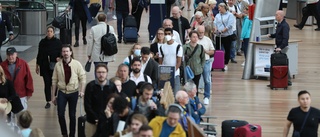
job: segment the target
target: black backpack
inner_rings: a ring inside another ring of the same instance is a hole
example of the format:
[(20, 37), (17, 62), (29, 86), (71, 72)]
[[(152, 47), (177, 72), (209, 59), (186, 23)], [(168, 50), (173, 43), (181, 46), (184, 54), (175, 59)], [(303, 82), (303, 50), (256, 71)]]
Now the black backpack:
[(107, 25), (107, 33), (101, 37), (101, 50), (100, 54), (107, 55), (105, 56), (110, 56), (116, 54), (118, 52), (117, 45), (116, 37), (113, 35), (115, 34), (109, 33), (109, 25)]

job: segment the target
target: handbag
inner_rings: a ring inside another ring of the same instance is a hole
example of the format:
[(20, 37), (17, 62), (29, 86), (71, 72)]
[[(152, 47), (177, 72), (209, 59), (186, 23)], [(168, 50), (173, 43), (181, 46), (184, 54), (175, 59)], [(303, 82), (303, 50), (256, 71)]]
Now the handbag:
[(230, 40), (233, 41), (237, 40), (237, 35), (233, 33), (234, 34), (230, 35)]
[(307, 119), (311, 110), (311, 108), (309, 108), (309, 110), (306, 116), (305, 117), (304, 121), (301, 127), (300, 131), (296, 131), (296, 129), (293, 133), (293, 137), (300, 137), (300, 133), (301, 133), (303, 129)]
[(52, 26), (53, 26), (60, 29), (62, 28), (66, 28), (66, 13), (64, 13), (60, 16), (58, 16), (54, 18), (52, 22)]
[(88, 60), (85, 65), (85, 70), (86, 72), (90, 72), (92, 62), (89, 60)]
[(50, 70), (54, 70), (56, 63), (57, 62), (50, 62), (49, 65)]

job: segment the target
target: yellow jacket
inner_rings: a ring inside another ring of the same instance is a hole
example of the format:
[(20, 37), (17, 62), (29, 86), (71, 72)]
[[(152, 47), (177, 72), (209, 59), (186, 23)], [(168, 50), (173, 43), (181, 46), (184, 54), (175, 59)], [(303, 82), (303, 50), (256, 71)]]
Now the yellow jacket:
[(79, 90), (79, 83), (80, 83), (84, 86), (86, 82), (86, 77), (85, 72), (80, 62), (74, 59), (73, 58), (69, 64), (69, 65), (71, 68), (71, 76), (68, 84), (66, 85), (62, 58), (60, 61), (56, 63), (53, 73), (52, 80), (52, 86), (58, 86), (58, 89), (62, 91), (67, 94), (73, 93)]
[[(153, 136), (155, 137), (159, 137), (162, 130), (162, 128), (163, 122), (168, 118), (164, 117), (162, 117), (158, 116), (151, 120), (151, 122), (149, 124), (150, 128), (151, 126), (153, 130)], [(186, 137), (186, 134), (184, 130), (180, 124), (178, 122), (178, 124), (175, 128), (175, 130), (171, 133), (169, 137)]]

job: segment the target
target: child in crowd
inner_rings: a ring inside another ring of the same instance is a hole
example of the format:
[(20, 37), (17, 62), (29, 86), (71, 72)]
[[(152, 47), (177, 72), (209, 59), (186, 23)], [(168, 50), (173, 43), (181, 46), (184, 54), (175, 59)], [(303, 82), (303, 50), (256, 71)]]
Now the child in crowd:
[(32, 122), (33, 119), (31, 115), (31, 112), (27, 110), (20, 112), (18, 120), (19, 125), (21, 130), (20, 133), (22, 137), (29, 137), (30, 134), (32, 130), (31, 130), (30, 126)]
[[(249, 43), (250, 36), (252, 25), (252, 20), (249, 19), (249, 14), (248, 9), (250, 8), (246, 7), (245, 7), (243, 11), (244, 14), (246, 14), (243, 19), (243, 23), (241, 35), (240, 39), (242, 43), (242, 48), (243, 48), (245, 59), (247, 54), (247, 50)], [(243, 62), (242, 65), (243, 67), (245, 64), (245, 62)]]

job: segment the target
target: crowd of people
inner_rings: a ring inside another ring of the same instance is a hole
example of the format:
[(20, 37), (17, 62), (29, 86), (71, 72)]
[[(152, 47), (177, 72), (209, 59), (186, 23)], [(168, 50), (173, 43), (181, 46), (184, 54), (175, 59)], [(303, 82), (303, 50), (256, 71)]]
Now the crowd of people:
[[(91, 28), (87, 41), (85, 28), (88, 17), (84, 16), (87, 12), (86, 8), (80, 12), (75, 12), (73, 16), (76, 24), (76, 42), (74, 47), (79, 46), (79, 26), (80, 20), (83, 28), (83, 44), (88, 45), (87, 50), (88, 60), (92, 60), (94, 64), (94, 73), (95, 79), (87, 83), (85, 70), (79, 61), (73, 58), (72, 45), (62, 44), (60, 40), (54, 36), (54, 27), (48, 26), (46, 37), (40, 40), (35, 72), (43, 77), (46, 102), (45, 109), (51, 108), (51, 103), (57, 105), (58, 119), (62, 136), (67, 137), (74, 137), (76, 133), (76, 108), (79, 96), (83, 97), (86, 116), (85, 129), (85, 136), (103, 137), (108, 136), (124, 136), (145, 137), (158, 136), (162, 137), (173, 136), (187, 136), (188, 131), (187, 116), (198, 125), (202, 120), (201, 116), (205, 114), (206, 108), (210, 101), (211, 83), (211, 69), (215, 50), (224, 49), (225, 53), (224, 71), (228, 71), (228, 62), (237, 63), (234, 56), (241, 55), (241, 49), (246, 57), (252, 22), (248, 17), (248, 7), (250, 3), (244, 0), (230, 0), (226, 2), (222, 0), (208, 0), (198, 3), (192, 21), (182, 16), (181, 6), (173, 6), (171, 11), (172, 17), (163, 20), (162, 27), (157, 30), (157, 34), (150, 46), (146, 46), (135, 43), (130, 50), (128, 55), (118, 67), (114, 78), (108, 78), (109, 71), (108, 63), (114, 61), (116, 55), (107, 56), (101, 53), (101, 37), (108, 31), (117, 37), (117, 42), (122, 43), (122, 24), (125, 17), (132, 14), (136, 17), (139, 29), (142, 11), (148, 7), (138, 2), (116, 0), (117, 35), (112, 26), (106, 24), (107, 18), (103, 13), (97, 16), (98, 24)], [(34, 91), (32, 76), (28, 64), (22, 59), (18, 57), (17, 50), (13, 47), (6, 49), (7, 59), (0, 64), (0, 100), (1, 104), (7, 103), (12, 105), (12, 109), (8, 113), (0, 108), (1, 115), (7, 123), (17, 118), (21, 136), (28, 136), (34, 134), (42, 134), (40, 129), (30, 129), (32, 118), (27, 103)], [(159, 80), (159, 65), (175, 66), (173, 91), (175, 103), (167, 106), (160, 102), (163, 94), (158, 84)], [(189, 66), (195, 76), (190, 80), (186, 80), (184, 73), (185, 66)], [(83, 7), (85, 2), (79, 3), (71, 1), (68, 10), (72, 7), (77, 10)], [(283, 12), (279, 10), (276, 14), (277, 21), (286, 25)], [(69, 112), (69, 133), (66, 122), (65, 112), (67, 104)], [(294, 122), (294, 115), (290, 112), (288, 118), (288, 127)], [(204, 88), (204, 99), (199, 99), (199, 88)], [(298, 97), (309, 98), (310, 94), (307, 92), (299, 93)], [(114, 9), (114, 1), (110, 0), (110, 8)], [(278, 31), (269, 37), (276, 37), (280, 35)], [(279, 46), (277, 50), (285, 49), (287, 45)], [(305, 113), (310, 107), (304, 110)]]

